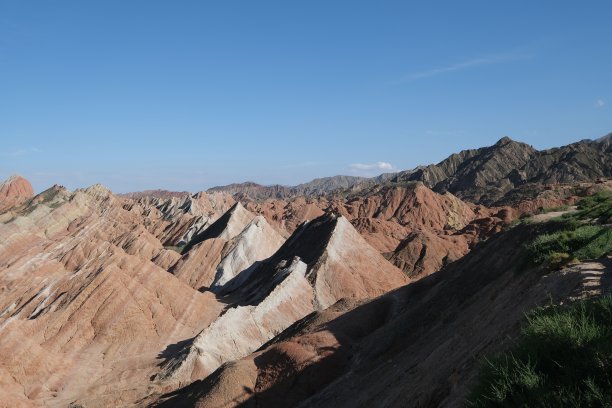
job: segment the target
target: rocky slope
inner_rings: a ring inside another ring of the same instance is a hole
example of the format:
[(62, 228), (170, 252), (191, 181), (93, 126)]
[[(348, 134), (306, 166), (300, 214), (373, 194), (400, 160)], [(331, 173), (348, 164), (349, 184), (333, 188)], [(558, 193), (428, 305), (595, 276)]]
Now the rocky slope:
[(463, 256), (481, 240), (490, 237), (516, 218), (536, 213), (542, 209), (574, 204), (579, 198), (609, 187), (609, 181), (546, 185), (534, 184), (524, 184), (512, 190), (492, 208), (465, 202), (449, 192), (440, 194), (433, 191), (420, 182), (409, 182), (399, 185), (380, 184), (343, 197), (299, 197), (283, 200), (245, 201), (245, 207), (255, 213), (263, 215), (283, 236), (288, 236), (302, 222), (332, 211), (339, 213), (346, 217), (367, 241), (387, 258), (413, 278), (425, 276)]
[(265, 217), (284, 234), (291, 232), (302, 222), (330, 211), (342, 214), (373, 247), (413, 277), (424, 276), (465, 255), (474, 244), (498, 231), (516, 215), (506, 208), (491, 209), (466, 203), (449, 193), (437, 194), (421, 183), (410, 183), (403, 186), (376, 186), (346, 198), (303, 197), (287, 200), (266, 200), (262, 202), (247, 201), (246, 208)]
[(315, 179), (309, 182), (293, 186), (288, 186), (276, 185), (266, 186), (251, 182), (240, 183), (210, 188), (207, 192), (223, 192), (231, 194), (239, 198), (247, 198), (255, 200), (261, 200), (273, 198), (278, 199), (292, 198), (299, 196), (320, 196), (332, 192), (347, 189), (368, 179), (363, 177), (347, 176), (337, 176)]
[(145, 218), (143, 225), (166, 246), (184, 246), (196, 235), (202, 232), (228, 210), (231, 206), (235, 204), (235, 200), (230, 195), (223, 193), (213, 193), (209, 194), (201, 192), (193, 195), (182, 195), (177, 197), (163, 198), (152, 196), (146, 196), (135, 199), (123, 199), (123, 205), (125, 209), (138, 213)]
[(377, 251), (370, 247), (345, 218), (331, 214), (303, 224), (272, 257), (242, 272), (227, 283), (220, 292), (224, 301), (230, 304), (229, 309), (215, 322), (187, 343), (184, 348), (166, 361), (158, 378), (161, 383), (183, 384), (207, 376), (225, 362), (232, 361), (247, 355), (300, 319), (317, 310), (323, 310), (341, 299), (363, 299), (380, 295), (407, 282), (405, 275), (382, 257)]
[(208, 194), (163, 200), (145, 197), (137, 200), (115, 196), (101, 185), (71, 192), (57, 185), (0, 215), (0, 268), (0, 350), (11, 359), (1, 359), (0, 382), (3, 386), (3, 399), (11, 406), (140, 406), (142, 397), (166, 391), (207, 375), (221, 364), (244, 357), (309, 313), (323, 309), (343, 297), (362, 299), (379, 295), (408, 282), (407, 278), (369, 245), (344, 217), (328, 215), (300, 226), (287, 243), (265, 220), (236, 203), (201, 232), (192, 236), (182, 255), (163, 246), (168, 232), (196, 213), (212, 216), (232, 200), (227, 194)]
[(525, 265), (524, 245), (536, 227), (530, 223), (509, 229), (512, 220), (550, 208), (575, 204), (580, 197), (612, 188), (610, 180), (596, 180), (609, 174), (611, 136), (542, 152), (505, 138), (492, 147), (462, 152), (439, 164), (376, 179), (333, 178), (317, 180), (294, 191), (263, 192), (257, 185), (246, 191), (211, 191), (194, 194), (163, 192), (118, 197), (100, 184), (72, 192), (57, 185), (33, 197), (26, 181), (16, 178), (2, 184), (0, 229), (0, 406), (88, 407), (165, 405), (170, 406), (459, 406), (477, 370), (477, 357), (498, 350), (516, 334), (523, 312), (552, 298), (563, 301), (609, 288), (610, 263), (607, 258), (555, 272)]
[(493, 205), (514, 189), (526, 183), (539, 186), (563, 183), (592, 182), (600, 178), (612, 178), (612, 149), (610, 142), (612, 134), (596, 140), (585, 140), (557, 148), (539, 151), (526, 144), (517, 142), (505, 136), (492, 146), (473, 150), (466, 150), (450, 156), (438, 164), (427, 166), (419, 170), (400, 173), (391, 181), (395, 182), (420, 181), (436, 191), (440, 192), (449, 191), (463, 199), (488, 205)]
[(529, 227), (521, 227), (496, 236), (459, 261), (437, 273), (366, 303), (342, 301), (325, 310), (311, 314), (292, 326), (256, 352), (240, 360), (225, 364), (206, 379), (198, 381), (179, 391), (158, 398), (154, 406), (241, 407), (282, 407), (286, 406), (325, 407), (383, 406), (387, 407), (462, 406), (469, 386), (474, 381), (479, 365), (478, 356), (483, 356), (502, 349), (518, 332), (518, 325), (527, 310), (550, 301), (556, 301), (601, 293), (612, 289), (612, 265), (609, 259), (576, 265), (557, 272), (547, 273), (537, 268), (525, 268), (521, 243), (530, 235)]
[(199, 293), (157, 265), (175, 262), (179, 254), (164, 249), (160, 241), (144, 228), (142, 214), (123, 209), (123, 202), (100, 185), (71, 193), (58, 185), (42, 193), (27, 204), (13, 209), (9, 219), (2, 217), (0, 251), (0, 348), (3, 356), (0, 373), (3, 385), (3, 402), (13, 406), (66, 406), (75, 400), (86, 406), (104, 406), (126, 404), (147, 393), (150, 386), (149, 377), (155, 373), (159, 354), (167, 345), (198, 333), (221, 313), (223, 306), (211, 293)]
[(193, 238), (185, 248), (183, 256), (171, 269), (172, 273), (195, 289), (218, 291), (229, 281), (256, 263), (269, 257), (277, 251), (285, 240), (267, 223), (264, 217), (255, 215), (246, 210), (240, 203), (236, 203), (233, 207), (202, 233)]

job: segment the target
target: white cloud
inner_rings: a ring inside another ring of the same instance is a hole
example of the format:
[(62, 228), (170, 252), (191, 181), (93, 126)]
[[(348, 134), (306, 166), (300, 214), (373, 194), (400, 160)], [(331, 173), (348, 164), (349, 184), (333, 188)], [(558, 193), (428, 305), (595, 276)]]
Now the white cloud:
[(400, 83), (406, 83), (416, 81), (422, 79), (456, 71), (464, 70), (481, 66), (506, 63), (533, 58), (533, 54), (530, 49), (531, 47), (523, 47), (507, 52), (486, 55), (481, 57), (465, 59), (465, 60), (450, 64), (446, 66), (437, 67), (427, 70), (419, 72), (415, 72), (406, 76), (398, 81)]
[(600, 99), (598, 99), (595, 103), (595, 107), (597, 108), (601, 108), (605, 105), (605, 101), (604, 101)]
[(393, 170), (392, 164), (387, 162), (379, 162), (375, 163), (369, 164), (358, 163), (354, 163), (349, 166), (353, 171), (368, 171), (375, 170), (388, 171)]
[(427, 129), (426, 134), (430, 136), (438, 136), (445, 137), (460, 136), (465, 134), (465, 132), (461, 130), (428, 130)]
[(0, 152), (0, 156), (17, 157), (22, 156), (34, 153), (41, 153), (42, 151), (43, 150), (34, 147), (32, 148), (20, 148), (10, 151), (8, 151)]

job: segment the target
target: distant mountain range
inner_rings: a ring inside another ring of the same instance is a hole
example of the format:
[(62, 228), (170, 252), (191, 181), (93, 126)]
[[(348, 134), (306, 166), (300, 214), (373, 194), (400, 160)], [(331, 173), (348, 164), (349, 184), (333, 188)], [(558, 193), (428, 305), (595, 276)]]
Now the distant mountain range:
[(272, 185), (266, 186), (251, 182), (240, 183), (210, 188), (206, 192), (225, 192), (233, 195), (238, 199), (264, 200), (269, 198), (284, 199), (300, 196), (319, 196), (344, 195), (361, 191), (380, 184), (404, 185), (408, 183), (420, 181), (436, 192), (448, 191), (467, 201), (489, 205), (497, 203), (513, 190), (525, 184), (551, 184), (585, 182), (612, 176), (611, 143), (612, 133), (595, 140), (584, 140), (564, 146), (539, 151), (527, 144), (504, 137), (492, 146), (461, 151), (452, 155), (438, 163), (396, 173), (385, 173), (373, 178), (356, 177), (343, 175), (316, 179), (309, 182), (293, 186)]
[(465, 150), (451, 156), (436, 165), (430, 165), (416, 171), (402, 172), (391, 180), (395, 182), (420, 181), (437, 192), (450, 192), (465, 200), (489, 205), (493, 204), (515, 188), (525, 184), (560, 184), (592, 181), (601, 178), (606, 178), (612, 175), (611, 145), (612, 133), (596, 140), (584, 140), (561, 147), (539, 151), (527, 144), (514, 141), (506, 136), (492, 146), (470, 150)]
[(208, 189), (207, 192), (224, 192), (240, 196), (246, 196), (252, 199), (258, 200), (272, 198), (280, 199), (298, 196), (323, 195), (333, 191), (347, 189), (355, 185), (369, 180), (368, 178), (351, 176), (338, 175), (332, 177), (318, 178), (306, 183), (293, 186), (274, 185), (266, 186), (252, 182), (236, 183), (224, 186), (219, 186)]

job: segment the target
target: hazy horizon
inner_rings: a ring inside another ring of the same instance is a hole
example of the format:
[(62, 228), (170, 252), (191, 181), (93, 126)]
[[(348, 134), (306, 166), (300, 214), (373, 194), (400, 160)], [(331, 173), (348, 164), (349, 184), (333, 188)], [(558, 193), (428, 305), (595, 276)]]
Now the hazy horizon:
[[(191, 189), (176, 189), (171, 187), (165, 187), (153, 186), (135, 190), (118, 191), (111, 188), (114, 193), (121, 194), (134, 193), (146, 191), (163, 190), (173, 192), (186, 192), (195, 193), (207, 190), (214, 187), (220, 187), (232, 184), (239, 184), (253, 182), (264, 186), (279, 185), (290, 187), (323, 178), (329, 178), (339, 176), (373, 178), (386, 173), (398, 173), (407, 170), (415, 169), (416, 167), (436, 164), (448, 157), (446, 156), (441, 159), (430, 163), (422, 163), (409, 168), (398, 169), (394, 168), (387, 171), (380, 169), (380, 162), (378, 166), (372, 165), (361, 165), (363, 166), (374, 167), (374, 170), (370, 169), (365, 170), (374, 173), (365, 175), (337, 174), (326, 175), (314, 177), (291, 184), (275, 183), (261, 183), (255, 180), (249, 179), (237, 180), (222, 184), (209, 185), (201, 188)], [(71, 186), (69, 189), (73, 189), (86, 188), (95, 184), (101, 184), (110, 187), (103, 182), (94, 182), (89, 184)], [(47, 189), (55, 184), (63, 184), (54, 182), (53, 184), (44, 186), (37, 188), (33, 185), (34, 189), (37, 194)], [(24, 176), (19, 173), (13, 173), (3, 177), (0, 181), (13, 176)], [(487, 146), (475, 146), (461, 149), (466, 150), (472, 148), (479, 148)], [(537, 150), (545, 150), (549, 148), (559, 147), (561, 146), (549, 146)], [(580, 140), (588, 139), (595, 140), (600, 136), (591, 138), (584, 138)], [(516, 141), (529, 144), (529, 143), (520, 140), (512, 139)], [(609, 132), (601, 137), (610, 135), (612, 132)], [(459, 151), (450, 153), (458, 153)], [(578, 139), (573, 142), (578, 142)]]
[(435, 163), (460, 150), (491, 145), (504, 135), (542, 149), (603, 136), (611, 131), (612, 54), (603, 52), (612, 36), (612, 4), (602, 1), (590, 3), (589, 7), (571, 2), (493, 4), (484, 1), (467, 3), (441, 2), (439, 8), (396, 1), (287, 3), (274, 1), (212, 5), (188, 0), (179, 5), (153, 1), (82, 3), (72, 1), (28, 3), (12, 1), (0, 5), (0, 104), (0, 179), (18, 173), (29, 179), (37, 192), (57, 183), (72, 189), (100, 183), (119, 193), (152, 189), (199, 191), (218, 185), (251, 181), (263, 184), (295, 185), (317, 178), (337, 175), (370, 176)]

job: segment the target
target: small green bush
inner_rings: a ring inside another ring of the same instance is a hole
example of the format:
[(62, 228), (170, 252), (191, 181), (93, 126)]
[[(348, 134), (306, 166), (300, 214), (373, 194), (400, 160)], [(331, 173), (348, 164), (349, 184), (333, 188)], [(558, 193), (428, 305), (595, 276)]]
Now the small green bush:
[(606, 296), (597, 299), (580, 301), (568, 306), (557, 306), (537, 309), (528, 316), (527, 321), (515, 346), (508, 351), (486, 361), (481, 370), (478, 384), (468, 398), (466, 406), (479, 408), (495, 407), (612, 407), (612, 297)]
[(569, 263), (574, 260), (577, 259), (572, 257), (573, 256), (566, 252), (553, 252), (548, 256), (547, 263), (552, 267), (559, 267)]
[[(612, 251), (612, 229), (603, 226), (595, 225), (582, 225), (574, 229), (570, 228), (561, 230), (551, 233), (547, 233), (537, 236), (527, 247), (531, 255), (531, 260), (537, 264), (543, 264), (549, 266), (558, 266), (561, 259), (568, 261), (572, 259), (582, 260), (599, 258)], [(565, 253), (567, 256), (560, 255)]]
[(185, 246), (186, 245), (182, 245), (178, 246), (165, 246), (164, 248), (168, 250), (172, 250), (181, 254)]
[(603, 222), (607, 222), (612, 216), (612, 191), (603, 191), (593, 195), (582, 199), (577, 205), (578, 211), (572, 215), (573, 217), (584, 220), (589, 219), (594, 219)]
[(552, 212), (566, 211), (569, 210), (570, 206), (568, 205), (562, 205), (555, 207), (542, 208), (537, 212), (540, 214), (544, 214)]
[(612, 214), (612, 192), (604, 191), (583, 199), (578, 204), (578, 211), (555, 218), (538, 227), (537, 236), (526, 245), (532, 262), (555, 268), (576, 260), (596, 259), (612, 252), (612, 229), (606, 224)]

